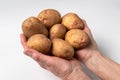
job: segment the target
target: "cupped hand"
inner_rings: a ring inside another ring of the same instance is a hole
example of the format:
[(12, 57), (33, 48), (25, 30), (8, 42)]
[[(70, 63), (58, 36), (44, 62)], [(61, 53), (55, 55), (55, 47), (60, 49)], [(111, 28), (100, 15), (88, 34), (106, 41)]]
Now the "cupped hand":
[[(66, 80), (66, 77), (67, 79), (70, 75), (74, 76), (71, 74), (74, 74), (79, 71), (80, 71), (83, 73), (79, 75), (84, 75), (84, 74), (82, 71), (80, 64), (80, 62), (75, 59), (69, 60), (67, 60), (53, 56), (44, 55), (44, 54), (37, 51), (33, 49), (27, 47), (27, 41), (24, 35), (22, 34), (20, 35), (21, 41), (21, 43), (24, 49), (25, 56), (26, 55), (27, 55), (35, 60), (39, 65), (45, 69), (46, 69), (50, 71), (57, 76), (64, 80)], [(82, 76), (84, 77), (86, 76)]]
[(78, 77), (78, 80), (85, 80), (85, 79), (90, 80), (90, 78), (83, 72), (81, 67), (80, 65), (80, 61), (77, 60), (80, 59), (83, 61), (86, 57), (87, 59), (86, 55), (89, 55), (90, 51), (92, 54), (92, 50), (93, 50), (97, 49), (96, 44), (93, 38), (89, 28), (88, 27), (85, 22), (86, 21), (83, 21), (85, 26), (84, 31), (88, 33), (86, 34), (88, 34), (90, 38), (90, 42), (89, 46), (83, 49), (77, 50), (77, 53), (76, 51), (78, 59), (67, 60), (53, 56), (44, 55), (44, 54), (37, 51), (33, 49), (27, 47), (27, 41), (24, 35), (25, 34), (21, 34), (20, 36), (22, 47), (23, 45), (25, 55), (27, 55), (36, 61), (39, 65), (45, 69), (49, 70), (50, 71), (57, 76), (64, 80), (67, 80), (67, 78), (71, 78), (71, 79), (72, 80), (72, 78), (73, 77), (74, 77), (73, 79), (75, 79), (77, 80)]
[(82, 20), (84, 24), (84, 31), (88, 34), (90, 41), (88, 46), (82, 49), (80, 49), (76, 51), (76, 57), (80, 60), (84, 62), (85, 61), (89, 59), (89, 58), (95, 53), (93, 52), (98, 50), (97, 45), (92, 35), (91, 31), (86, 23), (86, 21), (84, 20)]
[(101, 53), (97, 47), (97, 45), (92, 35), (90, 30), (87, 25), (85, 21), (83, 20), (85, 26), (84, 31), (89, 35), (90, 41), (89, 45), (85, 48), (83, 49), (77, 50), (76, 54), (77, 58), (81, 60), (84, 65), (94, 73), (102, 80), (118, 80), (120, 79), (119, 75), (120, 77), (120, 69), (119, 64), (115, 62), (107, 57), (106, 57)]

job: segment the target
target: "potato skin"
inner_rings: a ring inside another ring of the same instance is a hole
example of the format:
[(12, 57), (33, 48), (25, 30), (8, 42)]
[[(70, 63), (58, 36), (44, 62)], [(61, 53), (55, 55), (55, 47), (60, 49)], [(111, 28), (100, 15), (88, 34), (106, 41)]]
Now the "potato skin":
[(55, 38), (59, 38), (64, 39), (65, 38), (66, 30), (67, 30), (65, 26), (62, 24), (56, 24), (54, 25), (53, 25), (49, 32), (50, 38), (51, 39)]
[(69, 31), (68, 31), (65, 36), (65, 40), (69, 43), (76, 49), (80, 49), (86, 47), (89, 43), (89, 38), (88, 34), (84, 31), (79, 29), (73, 29)]
[(45, 35), (41, 34), (34, 34), (36, 35), (32, 35), (28, 40), (27, 45), (28, 47), (36, 50), (42, 53), (46, 54), (50, 54), (51, 52), (51, 42)]
[(67, 28), (68, 30), (73, 29), (83, 29), (84, 27), (84, 25), (81, 19), (77, 14), (73, 13), (69, 13), (65, 15), (64, 15), (62, 19), (62, 24), (64, 24)]
[(52, 41), (53, 46), (52, 47), (52, 52), (54, 56), (60, 57), (66, 59), (72, 59), (74, 55), (74, 48), (67, 42), (63, 40), (58, 38), (54, 38)]
[(25, 19), (23, 23), (22, 24), (22, 30), (25, 36), (28, 38), (31, 36), (35, 34), (45, 34), (43, 35), (48, 36), (48, 31), (45, 26), (44, 26), (42, 22), (40, 22), (38, 18), (34, 17), (30, 17), (26, 19)]
[(49, 29), (55, 24), (57, 24), (61, 22), (61, 15), (57, 10), (51, 9), (46, 9), (42, 11), (38, 14), (38, 16), (39, 20), (43, 22), (43, 24), (47, 27), (45, 28)]

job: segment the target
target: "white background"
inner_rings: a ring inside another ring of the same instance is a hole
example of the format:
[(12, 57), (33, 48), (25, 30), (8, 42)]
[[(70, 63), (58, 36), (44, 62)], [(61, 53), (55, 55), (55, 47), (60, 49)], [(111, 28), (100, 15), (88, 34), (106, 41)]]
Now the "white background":
[[(97, 43), (99, 47), (99, 48), (104, 55), (119, 63), (120, 63), (120, 0), (42, 0), (0, 0), (0, 80), (61, 80), (55, 76), (51, 73), (50, 72), (43, 69), (34, 61), (30, 58), (24, 55), (23, 53), (23, 49), (20, 43), (19, 33), (20, 34), (22, 32), (21, 27), (23, 20), (31, 16), (37, 16), (40, 11), (47, 8), (52, 8), (57, 10), (60, 12), (62, 16), (67, 13), (70, 12), (74, 12), (78, 14), (81, 18), (85, 19), (89, 26)], [(97, 80), (97, 79), (94, 75), (89, 72), (89, 73), (93, 78), (93, 80)], [(84, 70), (88, 73), (88, 71)]]

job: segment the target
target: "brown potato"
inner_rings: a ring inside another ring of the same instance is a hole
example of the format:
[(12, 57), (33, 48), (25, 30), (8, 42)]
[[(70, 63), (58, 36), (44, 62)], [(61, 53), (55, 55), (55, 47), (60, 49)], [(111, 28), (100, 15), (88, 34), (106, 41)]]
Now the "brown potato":
[(67, 28), (68, 30), (73, 29), (83, 29), (84, 27), (84, 25), (82, 21), (78, 15), (74, 13), (69, 13), (65, 15), (64, 15), (62, 19), (62, 24), (64, 24)]
[(89, 43), (89, 38), (88, 34), (84, 31), (79, 29), (73, 29), (69, 31), (68, 31), (65, 36), (65, 40), (71, 44), (75, 49), (78, 49), (86, 47)]
[(38, 14), (38, 16), (39, 20), (43, 22), (43, 24), (47, 27), (45, 28), (49, 29), (55, 24), (57, 24), (61, 22), (61, 17), (60, 13), (56, 10), (52, 9), (46, 9), (42, 11)]
[(45, 35), (41, 34), (36, 34), (34, 35), (33, 35), (29, 38), (27, 43), (28, 47), (36, 50), (42, 53), (46, 54), (50, 54), (51, 52), (51, 42)]
[(48, 31), (45, 26), (44, 26), (42, 22), (40, 22), (40, 20), (38, 18), (34, 17), (30, 17), (28, 18), (23, 22), (22, 26), (22, 30), (25, 36), (28, 38), (33, 35), (36, 34), (45, 34), (43, 35), (48, 36)]
[(55, 38), (59, 38), (64, 39), (66, 32), (66, 27), (62, 24), (56, 24), (54, 25), (53, 25), (49, 32), (50, 38), (51, 39)]
[(36, 50), (42, 53), (49, 55), (53, 54), (54, 56), (66, 59), (73, 59), (75, 52), (75, 50), (79, 49), (84, 48), (88, 45), (90, 41), (89, 37), (87, 33), (83, 31), (84, 27), (84, 25), (82, 19), (75, 13), (69, 13), (65, 14), (61, 19), (61, 15), (57, 10), (53, 9), (46, 9), (42, 11), (35, 17), (33, 16), (26, 19), (24, 21), (22, 24), (22, 30), (28, 41), (27, 40), (27, 45), (28, 47)]
[(69, 43), (64, 40), (58, 38), (54, 38), (52, 41), (53, 47), (52, 48), (52, 52), (54, 56), (60, 57), (66, 59), (72, 59), (74, 55), (74, 49)]

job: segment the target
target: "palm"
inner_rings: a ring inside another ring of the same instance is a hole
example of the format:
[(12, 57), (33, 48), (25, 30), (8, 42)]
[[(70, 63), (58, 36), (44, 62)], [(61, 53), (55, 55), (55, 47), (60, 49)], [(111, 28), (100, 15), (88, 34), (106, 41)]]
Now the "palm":
[(45, 61), (42, 65), (41, 63), (42, 62), (38, 60), (38, 62), (37, 60), (38, 64), (41, 64), (39, 65), (46, 69), (50, 71), (56, 75), (63, 78), (67, 75), (71, 74), (75, 68), (79, 67), (80, 69), (80, 65), (79, 62), (75, 59), (69, 61), (67, 60), (56, 57), (51, 57), (47, 58), (48, 60), (48, 62)]

